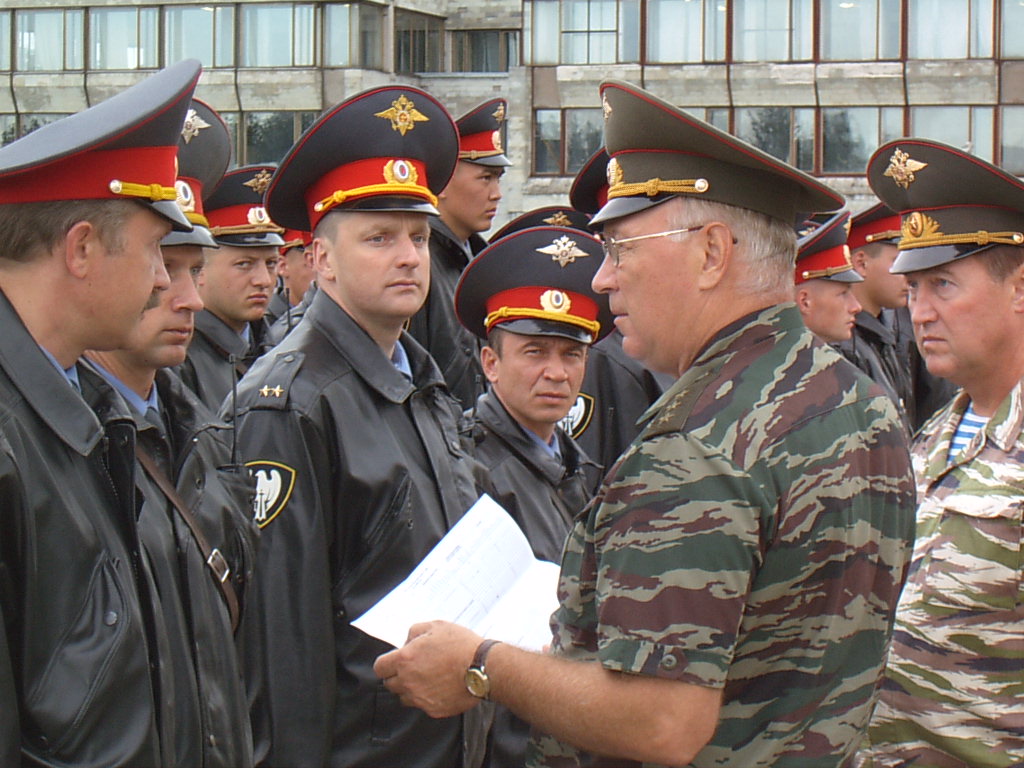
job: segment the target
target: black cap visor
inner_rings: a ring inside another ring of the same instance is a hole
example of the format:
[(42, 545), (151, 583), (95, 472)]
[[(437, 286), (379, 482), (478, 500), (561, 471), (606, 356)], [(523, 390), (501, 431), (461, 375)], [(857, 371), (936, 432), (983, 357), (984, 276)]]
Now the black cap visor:
[(529, 318), (520, 318), (501, 323), (491, 329), (501, 329), (518, 335), (533, 336), (552, 336), (564, 338), (590, 345), (594, 340), (594, 335), (589, 331), (579, 326), (560, 322)]
[(652, 197), (630, 196), (609, 199), (605, 205), (598, 211), (590, 221), (590, 228), (595, 229), (601, 229), (596, 225), (603, 225), (609, 221), (627, 216), (643, 211), (667, 201), (678, 196), (671, 194)]
[(971, 243), (966, 244), (942, 245), (904, 250), (899, 252), (890, 270), (894, 274), (905, 274), (928, 269), (962, 259), (968, 256), (983, 252), (997, 244), (989, 244), (982, 246)]
[(216, 242), (220, 245), (224, 245), (238, 247), (261, 247), (268, 246), (279, 247), (283, 245), (284, 241), (279, 234), (272, 232), (265, 232), (261, 233), (243, 233), (215, 235)]
[(161, 247), (180, 246), (185, 246), (187, 245), (214, 248), (218, 248), (220, 246), (206, 227), (196, 225), (191, 232), (183, 232), (173, 231), (167, 235), (160, 242)]
[(156, 201), (140, 200), (140, 203), (148, 207), (155, 213), (171, 223), (174, 231), (183, 232), (191, 232), (193, 228), (192, 224), (187, 218), (176, 200), (160, 200)]

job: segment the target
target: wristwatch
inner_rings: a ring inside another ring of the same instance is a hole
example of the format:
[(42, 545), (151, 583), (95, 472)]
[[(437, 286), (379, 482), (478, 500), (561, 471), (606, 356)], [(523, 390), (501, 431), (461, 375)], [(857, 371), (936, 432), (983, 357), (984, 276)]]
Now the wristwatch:
[(491, 687), (490, 680), (486, 673), (485, 666), (486, 658), (492, 647), (501, 641), (491, 639), (484, 639), (476, 650), (471, 664), (465, 672), (464, 680), (467, 689), (473, 696), (483, 699), (488, 699)]

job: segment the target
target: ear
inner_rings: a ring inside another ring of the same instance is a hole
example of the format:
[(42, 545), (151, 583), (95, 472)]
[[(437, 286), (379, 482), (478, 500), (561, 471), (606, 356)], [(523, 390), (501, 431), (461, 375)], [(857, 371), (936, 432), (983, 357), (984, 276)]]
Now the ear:
[(1024, 264), (1020, 264), (1011, 274), (1007, 279), (1010, 284), (1012, 293), (1011, 300), (1013, 310), (1018, 313), (1024, 314)]
[(869, 257), (865, 251), (859, 249), (851, 252), (851, 263), (854, 269), (863, 277), (866, 273), (866, 264)]
[(324, 237), (315, 237), (312, 241), (311, 246), (312, 262), (315, 269), (318, 274), (318, 278), (322, 278), (326, 282), (333, 282), (337, 280), (332, 266), (328, 257), (333, 245), (331, 241)]
[(798, 286), (795, 291), (795, 302), (801, 313), (805, 315), (810, 311), (812, 303), (810, 292), (805, 286)]
[(703, 261), (697, 283), (698, 288), (706, 290), (716, 288), (726, 274), (734, 256), (735, 245), (732, 233), (728, 226), (721, 222), (710, 222), (705, 229)]
[(483, 346), (481, 350), (481, 363), (484, 374), (489, 382), (494, 383), (498, 379), (497, 364), (499, 359), (497, 354), (493, 348), (489, 346)]
[(68, 231), (63, 241), (63, 257), (67, 270), (72, 276), (82, 279), (87, 278), (99, 258), (106, 255), (106, 251), (100, 239), (98, 231), (92, 223), (87, 221), (80, 221), (73, 225)]

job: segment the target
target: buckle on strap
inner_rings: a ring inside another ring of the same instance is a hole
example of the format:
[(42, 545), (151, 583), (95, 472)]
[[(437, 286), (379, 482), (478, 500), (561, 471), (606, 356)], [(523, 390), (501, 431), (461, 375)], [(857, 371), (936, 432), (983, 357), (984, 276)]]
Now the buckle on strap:
[(230, 575), (230, 568), (225, 558), (218, 548), (213, 548), (206, 562), (220, 583), (226, 582)]

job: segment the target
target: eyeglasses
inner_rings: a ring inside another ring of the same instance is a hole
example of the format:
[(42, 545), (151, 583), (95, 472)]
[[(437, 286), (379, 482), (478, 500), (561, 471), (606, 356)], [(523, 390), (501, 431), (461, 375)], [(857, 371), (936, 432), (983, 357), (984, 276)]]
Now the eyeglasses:
[(681, 234), (697, 231), (702, 229), (707, 225), (703, 224), (697, 226), (629, 237), (618, 239), (607, 236), (602, 236), (601, 241), (604, 254), (606, 258), (610, 259), (616, 268), (620, 266), (621, 258), (620, 246), (627, 243), (666, 236)]

